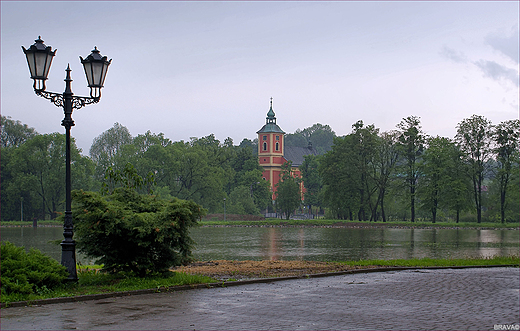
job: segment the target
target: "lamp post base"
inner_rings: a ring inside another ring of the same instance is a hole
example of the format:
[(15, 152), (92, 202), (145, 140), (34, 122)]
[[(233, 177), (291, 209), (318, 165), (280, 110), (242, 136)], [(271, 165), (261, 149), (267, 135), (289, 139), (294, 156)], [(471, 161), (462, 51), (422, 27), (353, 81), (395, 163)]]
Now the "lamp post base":
[(75, 242), (76, 241), (68, 242), (64, 240), (60, 244), (62, 247), (62, 252), (61, 265), (66, 267), (69, 274), (67, 280), (70, 281), (74, 281), (74, 282), (78, 280), (76, 268)]

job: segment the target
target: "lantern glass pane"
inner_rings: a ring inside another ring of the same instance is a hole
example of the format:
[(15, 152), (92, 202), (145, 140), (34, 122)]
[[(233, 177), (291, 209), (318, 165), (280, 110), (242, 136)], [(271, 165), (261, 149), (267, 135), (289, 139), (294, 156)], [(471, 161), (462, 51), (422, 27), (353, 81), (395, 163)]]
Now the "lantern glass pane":
[(36, 76), (35, 62), (34, 59), (33, 53), (27, 53), (26, 55), (29, 68), (31, 76), (32, 77)]
[(47, 54), (45, 53), (37, 52), (33, 55), (35, 55), (36, 75), (38, 77), (45, 77), (46, 68)]
[(47, 78), (48, 76), (48, 75), (51, 65), (53, 58), (52, 56), (48, 56), (47, 59), (46, 67), (45, 68), (44, 77)]
[(83, 63), (87, 80), (88, 84), (88, 86), (91, 86), (93, 83), (92, 71), (92, 67), (90, 62), (87, 62)]
[(103, 86), (105, 80), (108, 67), (109, 66), (105, 63), (104, 62), (102, 70), (101, 79), (100, 85)]
[(93, 83), (94, 86), (98, 86), (100, 87), (102, 83), (101, 78), (102, 78), (103, 64), (104, 63), (99, 62), (96, 62), (92, 63)]

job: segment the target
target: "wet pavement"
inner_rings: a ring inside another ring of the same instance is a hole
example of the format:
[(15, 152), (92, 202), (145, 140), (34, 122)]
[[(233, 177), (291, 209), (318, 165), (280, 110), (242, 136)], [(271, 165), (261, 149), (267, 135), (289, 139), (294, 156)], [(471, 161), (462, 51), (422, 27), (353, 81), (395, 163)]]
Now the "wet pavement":
[(414, 270), (334, 276), (321, 278), (298, 279), (220, 288), (200, 289), (112, 298), (81, 302), (1, 309), (0, 330), (60, 330), (69, 329), (92, 330), (359, 330), (491, 330), (496, 329), (495, 325), (506, 325), (516, 330), (520, 319), (519, 268), (495, 268)]

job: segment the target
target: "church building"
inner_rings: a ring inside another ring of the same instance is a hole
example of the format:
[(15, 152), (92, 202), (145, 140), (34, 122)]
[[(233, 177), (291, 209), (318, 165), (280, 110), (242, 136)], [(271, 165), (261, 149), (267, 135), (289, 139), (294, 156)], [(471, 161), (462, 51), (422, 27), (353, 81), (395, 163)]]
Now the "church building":
[[(277, 125), (271, 97), (270, 108), (267, 114), (266, 120), (266, 124), (257, 132), (258, 136), (258, 153), (259, 163), (263, 168), (263, 178), (269, 181), (273, 200), (275, 199), (276, 185), (280, 179), (281, 167), (285, 162), (292, 161), (291, 174), (295, 177), (301, 177), (299, 166), (304, 162), (304, 156), (310, 154), (317, 155), (317, 153), (310, 143), (308, 147), (301, 147), (285, 146), (284, 136), (285, 132)], [(303, 194), (303, 182), (300, 189)]]

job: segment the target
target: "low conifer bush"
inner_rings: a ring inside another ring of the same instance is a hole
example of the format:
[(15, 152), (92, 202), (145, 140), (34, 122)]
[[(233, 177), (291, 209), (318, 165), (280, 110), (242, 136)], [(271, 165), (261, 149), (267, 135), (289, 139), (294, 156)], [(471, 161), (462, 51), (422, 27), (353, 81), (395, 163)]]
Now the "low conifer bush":
[(61, 284), (69, 276), (66, 268), (50, 257), (33, 248), (27, 253), (23, 247), (18, 247), (9, 242), (3, 242), (0, 247), (1, 289), (2, 296), (14, 294), (33, 294), (45, 290), (49, 290)]
[(175, 198), (171, 200), (160, 199), (155, 196), (147, 194), (141, 194), (130, 188), (117, 188), (112, 193), (105, 195), (95, 192), (73, 191), (73, 217), (75, 225), (75, 238), (78, 250), (88, 256), (98, 259), (97, 263), (104, 265), (104, 270), (111, 272), (129, 272), (141, 277), (154, 273), (166, 272), (170, 267), (188, 263), (192, 260), (191, 253), (194, 243), (189, 234), (189, 228), (198, 224), (198, 220), (205, 215), (205, 210), (200, 206), (192, 201), (182, 200)]

